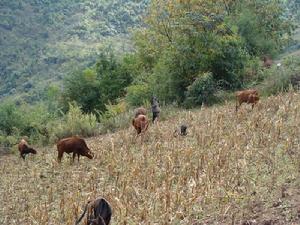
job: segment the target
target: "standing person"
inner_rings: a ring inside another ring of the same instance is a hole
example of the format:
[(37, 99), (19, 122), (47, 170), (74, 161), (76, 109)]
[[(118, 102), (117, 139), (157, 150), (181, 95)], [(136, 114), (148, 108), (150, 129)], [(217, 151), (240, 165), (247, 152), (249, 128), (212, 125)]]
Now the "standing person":
[(152, 119), (152, 123), (154, 123), (154, 121), (159, 119), (159, 115), (160, 111), (159, 102), (157, 98), (158, 97), (153, 96), (151, 100), (151, 108), (153, 116)]

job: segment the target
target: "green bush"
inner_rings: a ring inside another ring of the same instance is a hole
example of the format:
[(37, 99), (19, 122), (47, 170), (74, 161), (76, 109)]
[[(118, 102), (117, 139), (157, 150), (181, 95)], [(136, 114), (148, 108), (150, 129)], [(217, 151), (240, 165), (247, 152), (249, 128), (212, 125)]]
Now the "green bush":
[(106, 133), (111, 131), (115, 131), (118, 128), (125, 128), (128, 124), (129, 119), (130, 121), (130, 113), (128, 113), (127, 109), (127, 105), (125, 101), (120, 101), (119, 103), (114, 105), (110, 103), (106, 105), (106, 111), (102, 113), (99, 113), (99, 118), (100, 122), (99, 126), (101, 134), (102, 133)]
[(214, 94), (216, 91), (216, 86), (215, 82), (211, 73), (204, 73), (199, 76), (188, 88), (188, 89), (186, 93), (186, 98), (184, 104), (186, 107), (190, 107), (198, 105), (202, 105), (202, 103), (207, 104), (211, 104), (216, 101), (216, 98)]
[(0, 128), (3, 134), (6, 135), (13, 135), (14, 132), (16, 128), (20, 130), (23, 130), (25, 127), (25, 122), (22, 117), (23, 117), (23, 113), (19, 110), (18, 109), (14, 103), (10, 101), (8, 101), (1, 104), (0, 109)]
[(141, 84), (138, 84), (127, 87), (127, 94), (125, 98), (129, 105), (134, 106), (140, 106), (144, 104), (145, 102), (146, 101), (151, 98), (151, 91), (149, 85), (145, 83)]
[(55, 118), (55, 115), (48, 113), (48, 109), (46, 105), (42, 104), (31, 106), (23, 103), (17, 107), (14, 102), (7, 101), (0, 105), (0, 141), (0, 145), (5, 146), (11, 146), (15, 144), (19, 141), (22, 136), (27, 136), (30, 142), (41, 143), (48, 143), (48, 132), (46, 128), (47, 123)]
[(243, 84), (252, 84), (249, 86), (252, 86), (258, 84), (258, 83), (263, 81), (264, 77), (262, 73), (264, 69), (262, 66), (262, 62), (258, 57), (254, 57), (250, 59), (249, 59), (245, 65), (244, 72), (243, 80)]
[(88, 68), (82, 71), (76, 72), (70, 76), (65, 79), (64, 84), (64, 91), (63, 95), (66, 103), (73, 101), (75, 101), (81, 106), (83, 111), (86, 112), (105, 111), (105, 105), (109, 102), (116, 103), (117, 99), (124, 96), (126, 93), (125, 89), (132, 82), (131, 74), (124, 62), (118, 62), (116, 58), (111, 49), (103, 50), (103, 51), (100, 55), (97, 63), (94, 68)]
[(51, 121), (47, 124), (47, 129), (49, 130), (50, 136), (50, 142), (54, 142), (62, 138), (77, 135), (85, 137), (96, 135), (98, 133), (97, 124), (97, 120), (95, 115), (91, 113), (92, 114), (84, 114), (79, 106), (75, 104), (69, 104), (69, 111), (64, 115), (62, 119)]
[(262, 94), (266, 96), (273, 95), (278, 94), (276, 93), (284, 92), (288, 91), (293, 83), (293, 79), (297, 78), (298, 76), (300, 79), (300, 59), (297, 57), (288, 57), (282, 62), (282, 66), (278, 67), (277, 66), (273, 66), (272, 68), (265, 70), (261, 72), (264, 79), (258, 86), (258, 88)]

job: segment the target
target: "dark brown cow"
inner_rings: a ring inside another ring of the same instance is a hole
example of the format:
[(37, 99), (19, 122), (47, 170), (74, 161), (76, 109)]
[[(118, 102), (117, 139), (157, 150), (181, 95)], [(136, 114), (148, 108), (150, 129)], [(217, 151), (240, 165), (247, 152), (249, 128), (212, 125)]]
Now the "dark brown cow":
[(140, 115), (146, 115), (147, 114), (147, 110), (145, 109), (146, 108), (140, 107), (136, 109), (135, 110), (135, 118), (136, 118)]
[(68, 153), (66, 154), (73, 153), (73, 163), (77, 153), (78, 161), (79, 163), (79, 159), (80, 155), (88, 157), (90, 159), (92, 159), (94, 155), (93, 154), (89, 148), (88, 148), (84, 139), (74, 136), (75, 137), (64, 138), (66, 139), (61, 139), (57, 144), (58, 158), (58, 162), (61, 162), (64, 152)]
[(18, 145), (18, 149), (20, 153), (20, 155), (25, 161), (25, 159), (26, 154), (32, 153), (33, 154), (37, 154), (37, 151), (34, 149), (30, 147), (29, 146), (26, 140), (24, 139), (22, 139)]
[(110, 204), (103, 198), (97, 198), (97, 199), (93, 201), (89, 201), (86, 205), (84, 211), (80, 217), (76, 222), (75, 225), (78, 225), (83, 218), (86, 212), (87, 212), (87, 217), (85, 225), (109, 225), (111, 218), (112, 214), (112, 210)]
[(242, 103), (252, 104), (252, 110), (254, 106), (259, 100), (259, 98), (257, 90), (251, 89), (247, 90), (245, 90), (236, 92), (236, 113), (238, 109), (238, 107), (240, 107)]

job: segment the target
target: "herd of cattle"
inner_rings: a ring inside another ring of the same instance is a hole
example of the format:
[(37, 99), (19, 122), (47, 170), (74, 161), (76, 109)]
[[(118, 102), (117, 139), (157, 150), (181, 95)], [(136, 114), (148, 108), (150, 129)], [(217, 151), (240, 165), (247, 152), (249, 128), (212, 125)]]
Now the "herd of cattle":
[[(79, 224), (87, 211), (86, 225), (108, 225), (110, 221), (112, 213), (111, 207), (107, 201), (103, 198), (99, 198), (95, 200), (88, 202), (81, 217), (76, 221), (75, 225)], [(68, 154), (73, 153), (73, 163), (77, 154), (78, 162), (80, 155), (88, 157), (89, 159), (93, 159), (94, 155), (88, 147), (84, 139), (76, 136), (60, 139), (57, 143), (58, 159), (60, 163), (64, 153)], [(147, 129), (149, 125), (149, 121), (147, 117), (147, 112), (145, 108), (141, 107), (135, 110), (134, 118), (132, 120), (132, 124), (136, 131), (138, 136), (139, 135), (143, 136)], [(236, 92), (236, 112), (242, 103), (252, 104), (252, 109), (259, 100), (259, 96), (257, 90), (251, 89)], [(26, 140), (22, 139), (19, 144), (18, 147), (21, 156), (25, 161), (25, 155), (31, 153), (36, 155), (37, 151), (29, 146)], [(159, 102), (156, 97), (152, 97), (151, 102), (152, 119), (152, 123), (155, 123), (159, 118), (160, 111)], [(187, 134), (187, 126), (183, 124), (179, 129), (174, 131), (174, 136), (180, 135), (185, 137)]]

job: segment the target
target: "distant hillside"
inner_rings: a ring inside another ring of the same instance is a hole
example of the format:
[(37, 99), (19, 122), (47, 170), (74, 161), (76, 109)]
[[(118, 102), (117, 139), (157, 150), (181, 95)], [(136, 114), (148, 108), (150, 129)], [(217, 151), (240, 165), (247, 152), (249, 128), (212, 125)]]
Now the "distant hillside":
[(127, 36), (129, 29), (140, 25), (141, 18), (149, 0), (102, 0), (90, 1), (68, 0), (57, 1), (55, 0), (28, 0), (24, 1), (20, 0), (1, 0), (0, 7), (0, 97), (22, 93), (22, 98), (25, 98), (29, 102), (37, 100), (43, 95), (45, 87), (51, 82), (59, 80), (67, 73), (76, 68), (89, 65), (94, 62), (97, 56), (97, 52), (104, 43), (112, 43), (112, 47), (116, 49), (127, 50), (129, 45)]

